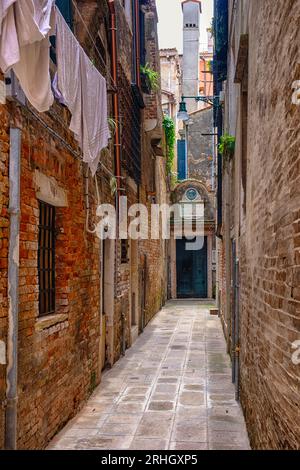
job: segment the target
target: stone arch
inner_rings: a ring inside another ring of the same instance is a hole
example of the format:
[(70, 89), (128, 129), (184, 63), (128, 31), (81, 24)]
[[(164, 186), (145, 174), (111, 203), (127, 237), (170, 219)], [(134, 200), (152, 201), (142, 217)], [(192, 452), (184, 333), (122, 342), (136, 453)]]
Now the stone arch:
[(195, 189), (199, 194), (202, 201), (204, 201), (205, 221), (214, 221), (215, 217), (214, 202), (213, 195), (209, 193), (205, 185), (197, 180), (188, 180), (178, 184), (172, 193), (172, 197), (173, 203), (178, 203), (182, 202), (185, 195), (188, 189)]

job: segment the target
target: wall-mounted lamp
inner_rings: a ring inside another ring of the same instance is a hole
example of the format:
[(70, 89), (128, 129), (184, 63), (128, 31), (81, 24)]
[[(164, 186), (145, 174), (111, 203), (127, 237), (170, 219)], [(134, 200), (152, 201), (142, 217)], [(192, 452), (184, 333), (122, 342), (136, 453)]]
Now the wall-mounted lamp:
[(180, 104), (179, 111), (177, 115), (177, 119), (183, 121), (187, 121), (189, 120), (189, 116), (187, 112), (186, 103), (185, 101), (181, 101)]
[(209, 96), (182, 96), (182, 100), (180, 103), (179, 111), (177, 115), (177, 119), (183, 121), (187, 121), (189, 120), (189, 116), (187, 111), (185, 99), (193, 99), (197, 102), (204, 102), (216, 108), (220, 107), (220, 104), (219, 97)]

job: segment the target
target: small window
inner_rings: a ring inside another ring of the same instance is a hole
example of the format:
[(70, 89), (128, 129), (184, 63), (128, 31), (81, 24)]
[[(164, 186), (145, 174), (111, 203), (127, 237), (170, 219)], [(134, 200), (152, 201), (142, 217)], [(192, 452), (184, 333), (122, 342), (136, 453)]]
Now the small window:
[(39, 200), (39, 226), (38, 249), (38, 268), (39, 290), (39, 315), (44, 316), (55, 312), (55, 307), (55, 207)]
[(56, 0), (56, 5), (60, 11), (71, 30), (73, 29), (73, 17), (72, 4), (72, 0)]
[(128, 259), (128, 240), (126, 239), (122, 239), (121, 242), (121, 264), (127, 264), (129, 260)]

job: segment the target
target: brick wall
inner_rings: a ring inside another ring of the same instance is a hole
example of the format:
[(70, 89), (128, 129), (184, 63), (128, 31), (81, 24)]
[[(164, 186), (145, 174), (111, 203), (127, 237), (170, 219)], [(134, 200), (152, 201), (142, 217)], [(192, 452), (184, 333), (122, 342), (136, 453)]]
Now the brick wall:
[[(146, 127), (148, 123), (156, 123), (155, 127), (151, 124), (152, 131), (144, 132), (142, 146), (142, 184), (140, 201), (147, 206), (149, 217), (149, 232), (151, 227), (151, 206), (152, 202), (159, 204), (167, 202), (166, 170), (166, 162), (165, 157), (158, 157), (155, 153), (155, 147), (161, 138), (163, 140), (162, 125), (161, 92), (160, 86), (158, 90), (154, 90), (148, 95), (144, 94), (144, 99), (146, 107), (144, 113), (144, 122)], [(140, 244), (140, 264), (146, 263), (147, 268), (145, 281), (146, 285), (145, 308), (145, 324), (147, 324), (164, 304), (166, 299), (167, 289), (166, 262), (166, 244), (164, 240), (142, 240)], [(150, 0), (145, 12), (146, 63), (159, 74), (159, 83), (161, 74), (157, 30), (157, 14), (155, 0)], [(162, 149), (164, 144), (160, 142)]]
[[(300, 388), (299, 384), (300, 368), (292, 363), (292, 343), (300, 338), (300, 298), (299, 294), (300, 270), (300, 194), (299, 190), (300, 178), (300, 136), (299, 132), (300, 122), (299, 107), (292, 104), (292, 83), (300, 78), (300, 38), (299, 21), (300, 1), (274, 2), (270, 0), (243, 2), (244, 10), (236, 16), (243, 19), (235, 28), (234, 40), (237, 47), (239, 42), (239, 33), (249, 32), (249, 97), (246, 211), (243, 215), (241, 187), (241, 132), (240, 107), (234, 108), (235, 99), (239, 100), (239, 85), (233, 85), (234, 62), (229, 61), (229, 120), (226, 125), (231, 130), (237, 129), (237, 147), (230, 189), (225, 195), (224, 204), (230, 203), (233, 187), (235, 192), (231, 215), (226, 221), (230, 224), (231, 236), (237, 240), (241, 271), (240, 282), (241, 401), (244, 409), (252, 445), (255, 449), (299, 449), (300, 436), (299, 413)], [(228, 250), (226, 256), (231, 257)]]
[[(85, 186), (83, 165), (72, 135), (68, 130), (69, 112), (56, 103), (48, 113), (34, 117), (30, 106), (22, 108), (8, 102), (0, 107), (0, 162), (1, 166), (0, 187), (0, 339), (6, 342), (7, 330), (7, 268), (9, 219), (7, 207), (8, 193), (9, 125), (19, 127), (22, 132), (21, 161), (21, 196), (19, 294), (18, 397), (18, 449), (43, 448), (53, 436), (80, 408), (100, 380), (101, 367), (99, 354), (100, 322), (99, 292), (100, 288), (99, 251), (99, 239), (85, 230), (86, 216)], [(38, 319), (38, 280), (37, 261), (39, 210), (37, 194), (36, 171), (50, 178), (67, 196), (67, 207), (56, 207), (56, 226), (60, 229), (56, 241), (56, 299), (55, 318)], [(92, 226), (97, 201), (94, 181), (90, 179), (89, 191), (90, 221)], [(99, 182), (100, 189), (107, 201), (111, 201), (109, 179), (101, 170)], [(6, 385), (6, 367), (0, 364), (0, 401), (4, 404)], [(4, 406), (0, 407), (0, 448), (4, 446)], [(109, 170), (113, 172), (113, 160), (109, 151), (102, 154), (102, 161)], [(62, 138), (58, 138), (45, 127), (48, 126)]]
[[(8, 102), (0, 107), (0, 309), (0, 339), (6, 342), (7, 330), (7, 256), (9, 228), (8, 195), (9, 125), (19, 127), (22, 132), (21, 167), (20, 272), (19, 339), (18, 412), (18, 449), (35, 449), (44, 448), (50, 440), (81, 407), (101, 378), (102, 359), (100, 351), (101, 329), (101, 291), (102, 281), (101, 244), (96, 236), (86, 231), (87, 208), (85, 170), (74, 139), (68, 128), (70, 116), (68, 110), (56, 103), (49, 112), (39, 115), (30, 107), (20, 107)], [(56, 299), (55, 318), (38, 318), (39, 309), (38, 294), (38, 237), (39, 213), (37, 172), (51, 179), (66, 196), (68, 203), (56, 208), (56, 227), (58, 231), (56, 242)], [(130, 263), (121, 264), (121, 245), (119, 239), (112, 250), (114, 278), (114, 303), (111, 324), (107, 324), (107, 364), (111, 365), (121, 356), (123, 335), (122, 313), (125, 313), (125, 347), (131, 346), (130, 318)], [(156, 275), (162, 264), (162, 244), (158, 241), (148, 241), (139, 253), (148, 252), (147, 292), (151, 294), (147, 301), (147, 322), (161, 307), (162, 275)], [(143, 201), (148, 201), (148, 190), (153, 191), (152, 181), (155, 185), (156, 166), (149, 167), (148, 160), (153, 154), (151, 140), (143, 130), (141, 137), (143, 145), (140, 157), (146, 174), (139, 188), (129, 183), (126, 165), (122, 169), (122, 185), (128, 197), (128, 205), (138, 202), (140, 193)], [(132, 35), (120, 3), (116, 1), (118, 31), (119, 57), (130, 87), (131, 73), (131, 48)], [(101, 202), (114, 204), (115, 196), (111, 194), (110, 180), (114, 170), (113, 143), (108, 150), (102, 153), (101, 160), (105, 167), (98, 168), (97, 176)], [(99, 22), (102, 33), (108, 25), (106, 1), (97, 10), (95, 2), (91, 2), (81, 11), (93, 35), (96, 31), (95, 22)], [(89, 210), (89, 228), (98, 221), (94, 215), (98, 204), (95, 180), (90, 177), (88, 193)], [(79, 26), (79, 18), (75, 14), (75, 31), (87, 51), (92, 47), (87, 36)], [(5, 400), (6, 382), (6, 367), (0, 364), (0, 401)], [(0, 448), (4, 446), (4, 407), (0, 406)], [(101, 34), (107, 57), (107, 66), (104, 71), (109, 82), (109, 51), (105, 34)], [(95, 61), (101, 71), (101, 65), (96, 56)], [(111, 102), (108, 110), (111, 116)]]
[[(85, 229), (84, 185), (82, 163), (76, 160), (53, 141), (47, 146), (47, 134), (40, 129), (27, 127), (23, 132), (22, 158), (20, 260), (19, 361), (19, 448), (42, 447), (52, 436), (55, 431), (75, 413), (80, 405), (99, 381), (99, 297), (98, 292), (100, 280), (98, 267), (99, 251), (99, 243), (94, 235), (88, 235)], [(38, 205), (35, 193), (32, 170), (37, 167), (42, 172), (55, 178), (59, 185), (67, 191), (68, 199), (68, 208), (58, 208), (56, 224), (64, 232), (57, 236), (56, 267), (56, 313), (64, 313), (68, 316), (64, 321), (41, 331), (37, 331), (39, 324), (36, 320), (38, 312), (38, 282), (36, 266), (38, 238)], [(31, 146), (34, 141), (36, 150)]]
[[(1, 196), (3, 200), (1, 219), (1, 338), (6, 338), (7, 294), (7, 245), (8, 227), (7, 206), (8, 112), (12, 118), (12, 123), (22, 129), (21, 165), (21, 192), (19, 296), (18, 439), (18, 448), (42, 448), (58, 430), (79, 408), (100, 380), (99, 351), (99, 254), (99, 240), (85, 231), (85, 193), (82, 162), (73, 155), (38, 122), (26, 108), (21, 110), (9, 105), (1, 108), (1, 162), (3, 166)], [(56, 208), (56, 225), (60, 230), (56, 243), (56, 305), (55, 314), (61, 316), (48, 324), (38, 319), (38, 282), (37, 259), (39, 213), (35, 175), (36, 170), (49, 177), (54, 178), (57, 184), (67, 195), (68, 207)], [(62, 132), (61, 124), (49, 116), (45, 119), (52, 129)], [(1, 366), (1, 400), (5, 393), (5, 366)], [(91, 189), (91, 198), (96, 200)], [(95, 203), (90, 206), (95, 211)]]
[[(7, 308), (8, 304), (7, 293), (7, 277), (8, 255), (9, 218), (8, 209), (8, 163), (9, 141), (8, 125), (9, 117), (4, 106), (0, 105), (0, 136), (1, 134), (0, 143), (0, 339), (6, 343), (7, 321)], [(0, 403), (3, 403), (5, 399), (6, 387), (6, 369), (4, 365), (0, 365)], [(4, 421), (5, 417), (4, 412), (4, 407), (0, 406), (0, 448), (2, 448), (4, 443)]]

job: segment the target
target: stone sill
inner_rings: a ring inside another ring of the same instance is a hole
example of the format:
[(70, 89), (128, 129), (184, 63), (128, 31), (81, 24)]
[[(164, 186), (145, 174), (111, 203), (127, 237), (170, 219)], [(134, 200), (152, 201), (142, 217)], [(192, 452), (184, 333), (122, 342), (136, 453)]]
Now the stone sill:
[(44, 317), (38, 318), (36, 323), (35, 328), (36, 331), (40, 331), (51, 327), (59, 323), (60, 323), (64, 322), (68, 320), (68, 314), (52, 314), (54, 315), (49, 315)]

